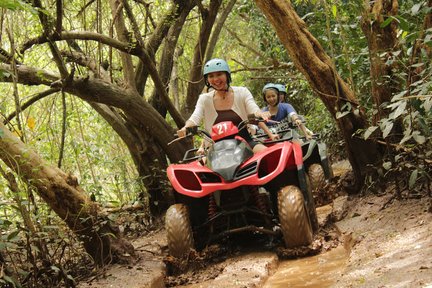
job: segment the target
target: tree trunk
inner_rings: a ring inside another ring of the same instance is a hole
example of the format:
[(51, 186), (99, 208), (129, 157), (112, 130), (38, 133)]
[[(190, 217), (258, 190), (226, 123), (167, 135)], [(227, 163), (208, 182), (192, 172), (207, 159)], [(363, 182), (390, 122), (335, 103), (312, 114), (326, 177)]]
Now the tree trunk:
[[(393, 95), (400, 91), (400, 84), (397, 75), (394, 75), (398, 61), (392, 52), (397, 50), (398, 41), (397, 40), (397, 30), (398, 24), (395, 19), (388, 25), (382, 28), (381, 26), (388, 17), (395, 17), (398, 13), (398, 0), (378, 0), (373, 2), (365, 1), (365, 9), (361, 23), (361, 27), (366, 37), (368, 42), (370, 62), (370, 73), (372, 84), (372, 97), (378, 113), (374, 115), (373, 123), (377, 124), (380, 119), (388, 116), (389, 110), (384, 108), (382, 104), (390, 102)], [(402, 126), (400, 121), (393, 126), (393, 132), (398, 134), (402, 133)]]
[(102, 265), (113, 262), (118, 262), (127, 260), (124, 254), (134, 255), (134, 249), (132, 245), (121, 237), (118, 227), (113, 225), (106, 215), (100, 214), (98, 205), (90, 199), (80, 187), (75, 177), (67, 174), (58, 168), (49, 164), (16, 137), (0, 122), (0, 158), (16, 173), (30, 183), (36, 188), (39, 195), (82, 241), (87, 252), (94, 260), (97, 264)]
[[(225, 8), (220, 15), (212, 31), (210, 40), (209, 41), (206, 53), (205, 54), (205, 61), (207, 61), (211, 59), (218, 40), (223, 27), (224, 27), (226, 20), (234, 7), (234, 6), (237, 1), (238, 0), (230, 0), (227, 4)], [(204, 86), (204, 83), (202, 83), (201, 90)]]
[[(316, 92), (338, 124), (344, 138), (348, 156), (354, 172), (355, 178), (352, 188), (354, 190), (360, 189), (363, 183), (368, 164), (376, 163), (380, 158), (380, 154), (377, 145), (373, 142), (369, 140), (365, 140), (360, 136), (356, 136), (358, 130), (366, 129), (368, 126), (365, 115), (353, 93), (348, 86), (341, 78), (338, 74), (330, 58), (319, 43), (308, 30), (305, 23), (295, 12), (289, 1), (275, 0), (255, 0), (256, 3), (276, 30), (277, 35), (287, 50), (291, 59), (295, 65), (306, 78), (314, 91)], [(346, 112), (350, 112), (342, 117), (337, 117), (346, 103), (350, 103), (351, 108)]]
[(143, 181), (150, 196), (150, 209), (153, 216), (160, 216), (168, 207), (172, 200), (172, 196), (168, 185), (161, 185), (166, 178), (165, 169), (167, 165), (164, 152), (172, 162), (176, 162), (183, 158), (183, 153), (186, 149), (185, 143), (177, 142), (169, 146), (167, 145), (173, 138), (173, 130), (155, 109), (140, 96), (132, 91), (125, 91), (116, 86), (98, 79), (93, 79), (77, 78), (64, 88), (64, 90), (81, 98), (88, 102), (95, 101), (116, 107), (122, 110), (126, 118), (126, 124), (128, 131), (135, 141), (127, 144), (131, 152), (134, 152), (133, 156), (137, 161), (137, 168), (140, 175), (145, 176)]
[(204, 85), (204, 80), (202, 74), (202, 70), (203, 62), (205, 59), (205, 54), (213, 25), (214, 25), (219, 8), (222, 2), (221, 0), (211, 0), (208, 9), (201, 7), (201, 13), (203, 20), (200, 31), (198, 40), (194, 50), (194, 54), (191, 67), (189, 79), (190, 83), (187, 88), (186, 101), (185, 100), (184, 114), (189, 115), (193, 112), (198, 96), (201, 92)]
[[(161, 57), (162, 61), (159, 62), (159, 70), (160, 77), (166, 88), (168, 94), (169, 83), (171, 78), (171, 73), (173, 68), (174, 60), (174, 56), (177, 45), (178, 39), (188, 15), (195, 4), (192, 2), (195, 2), (190, 0), (188, 1), (183, 1), (178, 12), (179, 16), (169, 30), (166, 38)], [(155, 89), (149, 101), (154, 108), (160, 113), (162, 117), (166, 118), (167, 108), (163, 103), (160, 93)], [(174, 102), (174, 107), (176, 107)]]

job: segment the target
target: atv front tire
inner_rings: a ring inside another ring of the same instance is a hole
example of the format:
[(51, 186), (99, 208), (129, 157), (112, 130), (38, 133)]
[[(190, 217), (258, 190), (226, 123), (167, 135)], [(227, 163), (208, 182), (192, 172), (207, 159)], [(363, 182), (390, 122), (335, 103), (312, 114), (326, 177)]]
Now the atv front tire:
[(167, 233), (167, 239), (169, 251), (170, 255), (179, 258), (183, 257), (189, 253), (190, 249), (194, 248), (193, 237), (190, 221), (188, 209), (187, 205), (181, 204), (174, 204), (169, 207), (166, 213), (165, 220), (165, 226)]
[(309, 245), (313, 239), (312, 227), (310, 222), (301, 190), (297, 186), (289, 185), (291, 186), (286, 186), (279, 190), (278, 195), (278, 211), (280, 224), (286, 247), (291, 248)]
[(311, 164), (309, 168), (308, 169), (308, 174), (310, 181), (312, 191), (314, 191), (321, 188), (325, 185), (325, 181), (326, 181), (324, 172), (323, 167), (319, 164)]

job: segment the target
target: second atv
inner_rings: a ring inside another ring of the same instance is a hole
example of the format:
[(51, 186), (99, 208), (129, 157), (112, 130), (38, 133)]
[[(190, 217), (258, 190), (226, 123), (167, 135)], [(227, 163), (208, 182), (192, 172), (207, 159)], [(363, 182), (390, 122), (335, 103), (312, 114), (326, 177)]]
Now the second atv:
[(269, 146), (284, 141), (293, 141), (299, 143), (301, 146), (303, 157), (303, 162), (313, 191), (320, 189), (334, 176), (332, 167), (328, 157), (326, 144), (321, 141), (319, 134), (313, 134), (312, 139), (308, 140), (303, 136), (301, 136), (298, 132), (297, 126), (287, 119), (271, 127), (272, 132), (280, 135), (280, 140), (272, 141), (268, 141), (268, 136), (261, 131), (261, 133), (257, 133), (256, 138), (260, 139), (265, 144)]

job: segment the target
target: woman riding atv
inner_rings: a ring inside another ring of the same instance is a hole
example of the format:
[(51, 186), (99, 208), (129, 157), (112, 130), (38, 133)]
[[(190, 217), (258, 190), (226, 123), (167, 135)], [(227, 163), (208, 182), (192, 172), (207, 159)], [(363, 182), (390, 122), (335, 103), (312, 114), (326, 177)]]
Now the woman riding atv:
[[(224, 59), (211, 59), (204, 66), (203, 73), (204, 79), (207, 87), (213, 89), (211, 91), (200, 95), (194, 111), (186, 123), (184, 127), (177, 131), (178, 137), (184, 137), (186, 134), (186, 128), (199, 125), (203, 122), (206, 130), (211, 131), (212, 125), (225, 121), (231, 121), (236, 125), (247, 119), (249, 114), (254, 114), (257, 118), (262, 118), (266, 121), (270, 116), (269, 111), (261, 111), (259, 107), (254, 100), (252, 94), (246, 87), (230, 86), (231, 79), (230, 68)], [(241, 129), (240, 134), (248, 143), (255, 153), (267, 149), (264, 145), (259, 143), (252, 138), (246, 129)], [(265, 123), (260, 122), (259, 125), (271, 138), (273, 135)]]
[[(310, 130), (306, 128), (301, 119), (291, 104), (287, 103), (281, 103), (279, 93), (279, 84), (269, 83), (263, 87), (262, 93), (264, 100), (268, 105), (261, 110), (270, 113), (271, 115), (270, 119), (279, 122), (287, 118), (288, 118), (295, 124), (300, 128), (307, 140), (311, 139), (313, 134)], [(273, 125), (270, 121), (267, 125)]]

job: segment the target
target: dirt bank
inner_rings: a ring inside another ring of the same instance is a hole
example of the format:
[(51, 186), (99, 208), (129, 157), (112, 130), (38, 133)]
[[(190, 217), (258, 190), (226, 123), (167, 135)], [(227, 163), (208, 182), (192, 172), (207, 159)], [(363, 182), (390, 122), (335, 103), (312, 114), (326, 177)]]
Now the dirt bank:
[(345, 270), (333, 287), (432, 287), (432, 208), (431, 198), (400, 200), (394, 200), (388, 203), (392, 196), (386, 195), (381, 197), (373, 196), (352, 199), (349, 203), (350, 207), (348, 214), (342, 221), (336, 223), (345, 238), (346, 246), (351, 248), (348, 264)]

